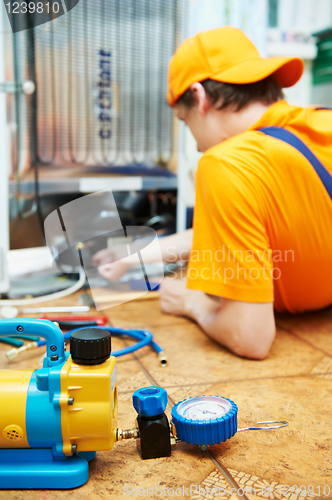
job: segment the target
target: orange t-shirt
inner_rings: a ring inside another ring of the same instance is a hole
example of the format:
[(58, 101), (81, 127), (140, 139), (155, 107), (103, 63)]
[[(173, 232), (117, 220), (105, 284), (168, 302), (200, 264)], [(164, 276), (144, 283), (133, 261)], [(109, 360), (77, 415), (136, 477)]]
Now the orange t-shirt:
[(295, 312), (322, 308), (332, 304), (332, 201), (317, 173), (307, 159), (293, 147), (277, 139), (265, 135), (256, 129), (268, 126), (282, 127), (294, 133), (312, 150), (328, 171), (332, 174), (332, 111), (291, 106), (285, 101), (279, 101), (271, 106), (257, 123), (247, 131), (231, 138), (205, 152), (199, 163), (196, 179), (196, 202), (194, 216), (194, 237), (188, 272), (188, 288), (201, 290), (207, 293), (235, 300), (251, 302), (274, 302), (275, 310)]

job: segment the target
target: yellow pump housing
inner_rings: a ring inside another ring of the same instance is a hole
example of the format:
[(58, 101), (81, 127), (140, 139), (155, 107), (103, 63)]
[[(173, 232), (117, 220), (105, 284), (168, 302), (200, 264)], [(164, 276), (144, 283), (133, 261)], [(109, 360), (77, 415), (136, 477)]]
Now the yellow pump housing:
[(16, 371), (4, 370), (0, 370), (0, 434), (0, 449), (13, 448), (25, 448), (29, 447), (26, 430), (26, 405), (28, 388), (33, 370), (22, 370)]
[[(77, 452), (111, 450), (116, 440), (118, 406), (117, 401), (116, 358), (111, 356), (107, 361), (99, 365), (89, 365), (75, 364), (70, 356), (62, 368), (60, 377), (61, 385), (60, 403), (61, 411), (61, 424), (63, 443), (63, 452), (66, 456), (71, 454), (75, 445)], [(71, 401), (73, 397), (73, 404), (69, 405), (67, 401)]]

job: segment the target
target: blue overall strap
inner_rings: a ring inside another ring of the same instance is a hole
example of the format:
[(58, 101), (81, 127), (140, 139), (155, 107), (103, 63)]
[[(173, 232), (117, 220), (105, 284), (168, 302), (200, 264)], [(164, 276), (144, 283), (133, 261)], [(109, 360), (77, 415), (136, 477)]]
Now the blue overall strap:
[(265, 127), (257, 130), (267, 135), (273, 137), (282, 141), (292, 146), (300, 152), (311, 164), (317, 173), (322, 182), (331, 198), (332, 200), (332, 177), (331, 175), (320, 161), (308, 147), (296, 135), (289, 131), (285, 129), (278, 127), (273, 126), (271, 127)]

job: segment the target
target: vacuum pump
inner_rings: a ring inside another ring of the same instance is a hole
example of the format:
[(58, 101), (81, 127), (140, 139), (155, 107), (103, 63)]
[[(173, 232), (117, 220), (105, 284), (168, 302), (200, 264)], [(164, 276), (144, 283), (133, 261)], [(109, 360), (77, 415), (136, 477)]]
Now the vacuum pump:
[(111, 337), (108, 331), (94, 329), (84, 329), (76, 331), (70, 339), (70, 353), (65, 351), (63, 335), (59, 327), (55, 324), (46, 320), (16, 318), (0, 321), (0, 335), (35, 335), (45, 338), (47, 342), (47, 354), (43, 362), (43, 367), (36, 370), (0, 370), (0, 488), (71, 488), (84, 484), (88, 479), (88, 462), (95, 457), (96, 451), (112, 449), (117, 436), (117, 401), (116, 358), (111, 355)]
[(123, 439), (138, 438), (138, 449), (143, 460), (171, 456), (171, 446), (180, 440), (198, 446), (205, 452), (209, 445), (218, 444), (234, 436), (236, 432), (254, 429), (276, 429), (287, 425), (287, 421), (260, 422), (262, 424), (282, 424), (277, 426), (237, 429), (237, 406), (231, 400), (217, 396), (200, 396), (179, 402), (172, 409), (170, 423), (165, 413), (168, 400), (166, 390), (158, 386), (139, 388), (133, 395), (133, 404), (137, 413), (136, 426), (131, 429), (123, 430), (117, 427), (118, 407), (116, 357), (111, 355), (111, 333), (105, 328), (85, 328), (74, 330), (70, 337), (70, 352), (66, 352), (63, 335), (58, 325), (48, 320), (17, 318), (0, 320), (0, 336), (38, 336), (46, 339), (46, 355), (43, 361), (43, 367), (35, 370), (0, 370), (0, 489), (62, 489), (73, 488), (83, 485), (89, 478), (89, 463), (95, 456), (97, 451), (111, 451), (115, 442)]

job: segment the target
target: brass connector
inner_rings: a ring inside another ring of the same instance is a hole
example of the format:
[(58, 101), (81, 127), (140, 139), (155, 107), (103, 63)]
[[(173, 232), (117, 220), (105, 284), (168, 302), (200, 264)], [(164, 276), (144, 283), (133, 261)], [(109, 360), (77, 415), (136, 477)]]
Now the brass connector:
[(175, 425), (173, 421), (171, 419), (170, 426), (171, 432), (176, 439), (177, 435), (177, 434)]
[(158, 352), (159, 363), (161, 367), (166, 367), (167, 365), (167, 358), (164, 352), (162, 350), (159, 354)]
[(171, 447), (172, 447), (176, 446), (176, 442), (177, 442), (175, 437), (173, 436), (171, 436), (170, 441)]
[(117, 429), (117, 436), (116, 440), (119, 441), (123, 440), (124, 439), (137, 439), (139, 436), (139, 431), (137, 427), (130, 429)]

